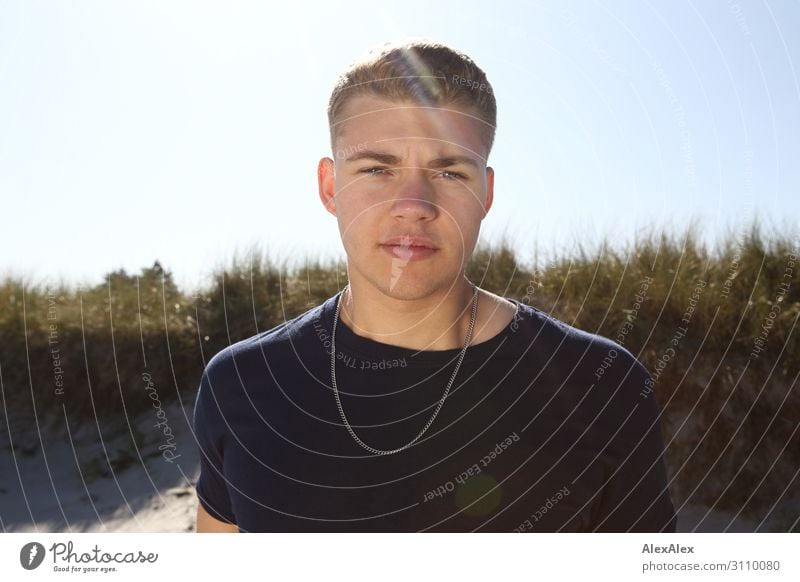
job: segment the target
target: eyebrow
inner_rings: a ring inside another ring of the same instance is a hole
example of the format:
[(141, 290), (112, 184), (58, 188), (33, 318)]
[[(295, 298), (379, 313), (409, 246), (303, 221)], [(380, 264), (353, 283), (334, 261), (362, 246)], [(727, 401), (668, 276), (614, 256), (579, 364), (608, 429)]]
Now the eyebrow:
[[(363, 150), (352, 154), (344, 161), (351, 162), (367, 159), (374, 160), (389, 165), (400, 165), (401, 160), (398, 156), (388, 153), (370, 150)], [(471, 166), (478, 171), (480, 168), (479, 164), (471, 157), (464, 155), (449, 155), (441, 157), (428, 161), (428, 167), (440, 169), (456, 165), (460, 163)]]

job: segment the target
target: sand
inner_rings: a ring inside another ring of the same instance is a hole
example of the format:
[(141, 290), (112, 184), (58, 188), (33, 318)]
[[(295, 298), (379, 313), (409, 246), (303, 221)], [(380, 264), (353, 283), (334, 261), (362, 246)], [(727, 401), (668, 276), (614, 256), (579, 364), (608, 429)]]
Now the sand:
[[(164, 405), (163, 409), (174, 438), (166, 441), (162, 428), (153, 426), (159, 421), (154, 412), (143, 413), (130, 423), (120, 422), (108, 427), (98, 427), (97, 423), (85, 423), (79, 430), (69, 433), (46, 429), (16, 432), (13, 449), (7, 438), (0, 445), (0, 530), (7, 532), (116, 532), (173, 533), (194, 531), (197, 500), (194, 487), (199, 474), (199, 453), (190, 427), (194, 401)], [(741, 532), (768, 531), (776, 524), (747, 519), (730, 512), (713, 510), (695, 504), (679, 508), (678, 531), (683, 532)], [(100, 462), (107, 457), (115, 460), (119, 470), (109, 471), (106, 463)], [(145, 442), (137, 452), (132, 446), (131, 433), (138, 435), (138, 442)]]

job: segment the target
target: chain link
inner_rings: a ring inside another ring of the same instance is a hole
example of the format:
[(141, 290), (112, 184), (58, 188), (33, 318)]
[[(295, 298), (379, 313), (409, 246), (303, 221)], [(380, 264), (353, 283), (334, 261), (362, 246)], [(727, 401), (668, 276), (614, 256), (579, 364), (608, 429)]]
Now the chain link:
[(411, 446), (424, 434), (431, 425), (442, 407), (460, 367), (471, 340), (477, 313), (477, 304), (478, 288), (474, 283), (468, 281), (473, 288), (472, 313), (465, 343), (460, 353), (458, 361), (454, 371), (439, 403), (433, 414), (427, 423), (417, 436), (404, 446), (386, 451), (374, 448), (364, 443), (355, 433), (347, 419), (341, 404), (335, 376), (335, 365), (336, 359), (335, 336), (336, 327), (342, 301), (346, 290), (349, 290), (349, 282), (344, 288), (337, 303), (333, 324), (331, 346), (331, 377), (337, 406), (343, 421), (349, 433), (362, 447), (371, 452), (380, 455), (394, 454)]

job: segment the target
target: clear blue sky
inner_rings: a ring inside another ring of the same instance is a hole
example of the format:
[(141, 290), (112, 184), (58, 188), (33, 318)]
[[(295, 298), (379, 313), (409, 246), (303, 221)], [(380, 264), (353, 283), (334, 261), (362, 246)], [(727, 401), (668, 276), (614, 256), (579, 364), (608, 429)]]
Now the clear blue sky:
[(691, 217), (699, 218), (710, 239), (757, 215), (796, 230), (800, 207), (800, 2), (482, 2), (402, 2), (390, 10), (371, 1), (314, 3), (218, 2), (0, 2), (0, 198), (2, 205), (0, 272), (100, 283), (106, 272), (122, 267), (133, 273), (159, 259), (184, 286), (199, 284), (215, 264), (229, 261), (234, 252), (256, 242), (272, 256), (344, 257), (334, 216), (324, 211), (317, 194), (316, 161), (330, 154), (325, 109), (332, 83), (346, 65), (373, 45), (407, 36), (425, 36), (451, 44), (471, 55), (488, 74), (498, 100), (498, 131), (490, 163), (496, 170), (495, 202), (482, 227), (482, 240), (493, 242), (503, 231), (516, 241), (521, 257), (528, 257), (536, 244), (545, 252), (608, 236), (621, 245), (639, 232), (682, 226)]

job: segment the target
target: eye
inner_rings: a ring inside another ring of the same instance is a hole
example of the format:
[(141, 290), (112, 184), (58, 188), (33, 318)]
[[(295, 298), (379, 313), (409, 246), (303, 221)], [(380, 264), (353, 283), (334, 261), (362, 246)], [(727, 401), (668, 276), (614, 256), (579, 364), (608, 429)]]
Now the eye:
[(376, 167), (370, 167), (372, 168), (367, 168), (359, 171), (359, 173), (364, 173), (370, 175), (378, 175), (386, 170), (386, 168)]
[(449, 181), (454, 181), (459, 180), (466, 179), (466, 175), (456, 172), (447, 171), (443, 171), (438, 173), (438, 175), (442, 175), (446, 177), (444, 178)]

